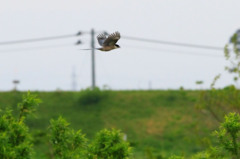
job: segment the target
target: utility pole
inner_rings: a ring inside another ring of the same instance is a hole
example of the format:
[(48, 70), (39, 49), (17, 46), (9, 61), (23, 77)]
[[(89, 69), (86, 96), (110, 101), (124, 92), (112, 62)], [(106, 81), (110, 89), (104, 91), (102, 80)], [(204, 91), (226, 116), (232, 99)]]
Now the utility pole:
[(91, 31), (91, 52), (92, 50), (91, 54), (92, 68), (92, 89), (96, 88), (95, 87), (95, 41), (94, 40), (95, 36), (94, 38), (95, 32), (93, 28)]

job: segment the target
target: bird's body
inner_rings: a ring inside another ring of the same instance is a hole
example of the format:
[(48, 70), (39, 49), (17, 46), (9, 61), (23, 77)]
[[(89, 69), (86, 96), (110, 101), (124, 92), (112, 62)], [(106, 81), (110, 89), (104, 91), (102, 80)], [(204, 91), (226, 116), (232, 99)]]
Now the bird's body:
[(115, 49), (120, 48), (120, 46), (116, 44), (117, 42), (120, 38), (120, 34), (119, 32), (115, 32), (115, 33), (110, 34), (107, 38), (106, 35), (102, 34), (98, 35), (97, 38), (99, 45), (103, 47), (99, 48), (97, 48), (98, 50), (105, 51), (109, 51)]
[(106, 47), (98, 48), (97, 47), (98, 50), (105, 51), (111, 51), (111, 50), (119, 48), (120, 47), (114, 46), (104, 46)]

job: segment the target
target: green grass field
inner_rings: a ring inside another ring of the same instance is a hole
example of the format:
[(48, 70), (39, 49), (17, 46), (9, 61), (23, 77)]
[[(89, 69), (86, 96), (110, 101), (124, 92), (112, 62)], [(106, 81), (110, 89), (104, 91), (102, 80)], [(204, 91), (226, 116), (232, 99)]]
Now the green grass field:
[[(211, 136), (212, 131), (216, 129), (219, 125), (211, 116), (195, 108), (195, 104), (199, 95), (199, 91), (172, 90), (160, 91), (109, 91), (97, 92), (95, 96), (87, 92), (31, 92), (37, 95), (42, 101), (34, 116), (30, 116), (27, 121), (35, 143), (36, 158), (47, 158), (50, 150), (47, 137), (48, 133), (49, 119), (56, 118), (60, 115), (64, 117), (71, 124), (70, 126), (75, 129), (81, 129), (84, 134), (90, 139), (94, 137), (95, 133), (104, 128), (110, 128), (120, 129), (127, 135), (127, 139), (133, 148), (133, 158), (140, 159), (149, 158), (152, 154), (159, 158), (164, 158), (173, 154), (189, 156), (197, 152), (204, 150), (208, 145), (208, 141), (214, 142), (215, 138)], [(0, 108), (11, 107), (16, 111), (17, 103), (21, 101), (21, 96), (27, 92), (0, 92)]]

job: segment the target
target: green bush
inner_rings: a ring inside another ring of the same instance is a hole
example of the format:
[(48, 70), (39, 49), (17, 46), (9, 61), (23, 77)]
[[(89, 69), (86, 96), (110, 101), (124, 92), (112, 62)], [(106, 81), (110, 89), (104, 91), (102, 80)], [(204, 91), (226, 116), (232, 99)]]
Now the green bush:
[(214, 156), (210, 153), (206, 151), (202, 152), (200, 152), (192, 156), (192, 159), (223, 159), (218, 156)]
[(73, 130), (69, 128), (69, 123), (65, 122), (67, 121), (61, 117), (60, 116), (57, 120), (53, 120), (53, 118), (50, 122), (50, 131), (51, 131), (50, 135), (50, 139), (53, 149), (53, 156), (58, 159), (85, 159), (87, 154), (86, 152), (87, 146), (87, 141), (85, 137), (81, 132), (80, 130), (76, 132)]
[(97, 104), (101, 101), (106, 97), (106, 93), (105, 91), (101, 91), (100, 89), (96, 87), (97, 88), (92, 89), (90, 88), (83, 90), (80, 92), (79, 103), (83, 105), (88, 105)]
[(178, 156), (174, 155), (169, 158), (170, 159), (184, 159), (184, 157), (180, 156)]
[(123, 136), (120, 132), (119, 130), (114, 130), (114, 129), (110, 131), (110, 130), (105, 129), (103, 130), (102, 130), (98, 133), (97, 134), (94, 140), (90, 146), (89, 149), (90, 155), (89, 159), (96, 159), (94, 158), (101, 159), (128, 159), (129, 155), (130, 157), (131, 148), (129, 147), (129, 143), (128, 143), (123, 140)]
[(240, 118), (239, 114), (235, 113), (229, 113), (229, 114), (225, 116), (225, 121), (220, 125), (219, 130), (214, 132), (214, 135), (216, 135), (218, 139), (219, 143), (220, 144), (216, 146), (218, 147), (212, 147), (208, 150), (203, 152), (198, 153), (191, 158), (194, 159), (228, 159), (230, 158), (235, 159), (239, 159), (240, 157)]
[[(202, 152), (200, 152), (192, 156), (191, 159), (228, 159), (230, 158), (235, 159), (239, 159), (240, 157), (240, 115), (236, 113), (229, 113), (229, 114), (225, 116), (225, 121), (220, 125), (219, 130), (214, 132), (214, 133), (217, 137), (219, 142), (219, 146), (218, 144), (217, 147), (210, 147), (210, 149)], [(173, 155), (168, 159), (183, 159), (185, 158), (181, 156), (177, 156)]]
[(240, 122), (240, 118), (239, 114), (233, 113), (229, 113), (229, 115), (225, 116), (225, 122), (222, 123), (219, 129), (219, 131), (215, 131), (215, 133), (218, 138), (221, 147), (222, 146), (227, 152), (231, 153), (232, 157), (238, 159), (240, 158)]
[(91, 144), (87, 145), (87, 140), (80, 130), (76, 132), (69, 128), (69, 123), (65, 122), (67, 121), (61, 117), (56, 120), (51, 119), (50, 124), (50, 139), (53, 150), (52, 156), (57, 159), (87, 159), (85, 158), (93, 159), (97, 158), (98, 159), (127, 159), (130, 154), (130, 148), (128, 143), (123, 140), (123, 137), (119, 130), (114, 130), (110, 131), (105, 129), (97, 133), (95, 140)]

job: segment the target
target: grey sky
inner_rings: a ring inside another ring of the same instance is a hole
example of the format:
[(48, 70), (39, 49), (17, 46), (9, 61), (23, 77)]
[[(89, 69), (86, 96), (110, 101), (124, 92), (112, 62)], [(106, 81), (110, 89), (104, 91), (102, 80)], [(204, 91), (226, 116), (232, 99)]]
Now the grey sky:
[[(107, 0), (89, 0), (85, 1), (79, 0), (2, 0), (0, 7), (0, 42), (7, 41), (77, 33), (79, 31), (88, 31), (92, 28), (98, 31), (106, 30), (110, 33), (118, 30), (122, 35), (177, 42), (222, 47), (229, 41), (229, 37), (240, 27), (240, 23), (239, 19), (240, 13), (239, 7), (240, 1), (236, 0), (154, 0), (150, 1), (142, 0), (123, 0), (119, 1)], [(224, 72), (224, 67), (226, 64), (222, 51), (216, 51), (178, 47), (132, 41), (125, 39), (120, 39), (119, 43), (121, 49), (105, 53), (96, 51), (96, 69), (97, 85), (101, 87), (107, 85), (113, 89), (148, 89), (150, 81), (153, 89), (175, 89), (181, 86), (192, 89), (200, 87), (195, 85), (195, 80), (202, 80), (206, 83), (202, 86), (207, 89), (214, 77), (219, 73), (223, 73), (222, 79), (216, 85), (220, 87), (231, 83), (231, 76)], [(77, 89), (85, 88), (91, 85), (90, 59), (90, 52), (78, 50), (85, 48), (90, 48), (90, 35), (86, 34), (78, 38), (71, 38), (60, 40), (11, 45), (0, 45), (0, 90), (9, 90), (13, 88), (12, 79), (20, 79), (19, 90), (54, 90), (58, 88), (65, 90), (70, 90), (72, 82), (71, 76), (73, 67), (75, 67), (77, 78)], [(84, 44), (77, 46), (73, 45), (78, 39), (82, 40)], [(45, 46), (57, 46), (52, 48), (37, 49)]]

